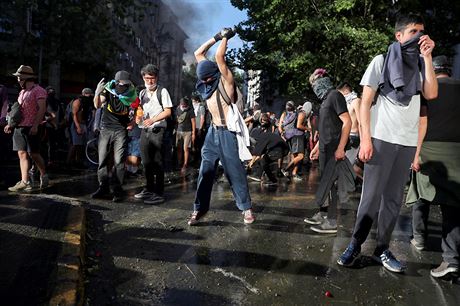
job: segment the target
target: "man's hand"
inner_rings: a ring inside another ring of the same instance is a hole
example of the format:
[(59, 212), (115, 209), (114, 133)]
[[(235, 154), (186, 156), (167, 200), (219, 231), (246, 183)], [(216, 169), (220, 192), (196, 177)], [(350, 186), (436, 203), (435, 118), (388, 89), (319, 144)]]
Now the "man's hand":
[(319, 150), (315, 149), (313, 149), (310, 153), (310, 160), (317, 160), (319, 157)]
[(79, 125), (77, 128), (76, 126), (76, 131), (78, 135), (82, 135), (83, 133), (83, 131)]
[(6, 134), (10, 134), (11, 133), (13, 129), (12, 130), (11, 126), (7, 125), (4, 127), (4, 131)]
[(435, 46), (435, 42), (427, 35), (422, 35), (424, 36), (421, 36), (419, 41), (418, 43), (420, 46), (420, 53), (425, 57), (431, 55), (433, 50)]
[(38, 131), (38, 127), (36, 126), (32, 126), (29, 132), (29, 135), (36, 135)]
[(337, 148), (337, 150), (335, 152), (335, 160), (337, 161), (346, 159), (345, 158), (345, 151), (343, 149), (339, 148)]
[(216, 42), (222, 40), (223, 37), (220, 30), (218, 33), (214, 35), (214, 38)]
[(96, 88), (95, 92), (95, 96), (99, 96), (102, 92), (104, 89), (105, 84), (104, 79), (103, 77), (99, 82)]
[(415, 172), (419, 172), (420, 171), (420, 167), (419, 158), (418, 156), (415, 156), (413, 161), (411, 165), (411, 169), (415, 171)]
[(147, 118), (149, 119), (144, 119), (143, 124), (144, 127), (150, 127), (155, 121), (151, 118)]
[(372, 158), (373, 152), (373, 146), (371, 140), (369, 139), (370, 140), (365, 140), (361, 141), (360, 145), (359, 154), (359, 159), (363, 162), (367, 162)]
[(192, 133), (191, 140), (192, 138), (192, 144), (196, 144), (195, 143), (196, 136), (195, 133)]
[(231, 39), (236, 33), (232, 30), (234, 29), (228, 28), (223, 28), (220, 33), (222, 37), (228, 38), (227, 39), (227, 40)]

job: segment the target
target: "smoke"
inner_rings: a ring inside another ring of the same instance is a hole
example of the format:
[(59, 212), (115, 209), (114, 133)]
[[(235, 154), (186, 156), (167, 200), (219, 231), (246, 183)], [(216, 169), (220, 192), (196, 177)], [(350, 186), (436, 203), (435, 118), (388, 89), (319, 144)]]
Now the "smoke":
[(171, 8), (173, 12), (178, 18), (178, 22), (181, 28), (182, 28), (189, 38), (185, 42), (185, 47), (187, 52), (184, 57), (185, 62), (188, 64), (194, 61), (193, 53), (204, 41), (210, 37), (209, 33), (214, 31), (216, 32), (221, 29), (212, 29), (214, 21), (213, 19), (217, 12), (222, 9), (222, 0), (161, 0)]

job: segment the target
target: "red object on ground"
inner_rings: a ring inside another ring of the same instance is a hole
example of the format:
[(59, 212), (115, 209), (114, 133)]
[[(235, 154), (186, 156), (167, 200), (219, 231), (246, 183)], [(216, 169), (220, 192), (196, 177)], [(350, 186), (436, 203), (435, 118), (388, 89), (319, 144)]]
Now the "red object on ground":
[(103, 254), (99, 251), (96, 251), (95, 256), (97, 257), (101, 257), (102, 255)]
[(331, 292), (330, 291), (326, 291), (325, 294), (326, 297), (332, 297), (333, 296)]

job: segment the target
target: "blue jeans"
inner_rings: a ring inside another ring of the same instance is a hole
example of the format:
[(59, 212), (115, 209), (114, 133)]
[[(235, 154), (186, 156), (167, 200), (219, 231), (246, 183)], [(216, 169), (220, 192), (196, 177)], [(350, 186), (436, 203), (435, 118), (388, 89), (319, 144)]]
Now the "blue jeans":
[(114, 186), (114, 190), (120, 190), (123, 182), (125, 169), (124, 170), (127, 147), (127, 129), (112, 130), (103, 128), (100, 132), (98, 146), (99, 163), (98, 172), (98, 180), (101, 188), (108, 188), (109, 184), (108, 174), (111, 158), (111, 152), (113, 149), (113, 165), (115, 169), (115, 177), (113, 177)]
[(196, 196), (194, 206), (195, 211), (207, 212), (209, 210), (212, 188), (219, 159), (223, 167), (225, 174), (230, 185), (236, 202), (237, 207), (241, 210), (246, 210), (251, 208), (251, 201), (249, 193), (246, 172), (239, 158), (236, 135), (226, 129), (210, 127), (206, 136), (202, 150), (202, 159), (198, 178)]

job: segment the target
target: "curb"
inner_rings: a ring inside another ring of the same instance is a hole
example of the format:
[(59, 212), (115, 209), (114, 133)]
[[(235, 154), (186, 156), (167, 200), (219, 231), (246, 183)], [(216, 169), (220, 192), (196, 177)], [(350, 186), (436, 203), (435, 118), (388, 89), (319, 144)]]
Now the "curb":
[(57, 270), (56, 272), (55, 285), (51, 294), (49, 305), (55, 306), (56, 305), (82, 305), (84, 293), (83, 274), (83, 269), (85, 249), (86, 217), (86, 212), (84, 206), (72, 206), (67, 217), (67, 224), (64, 229), (65, 233), (62, 240), (63, 246), (56, 260)]

